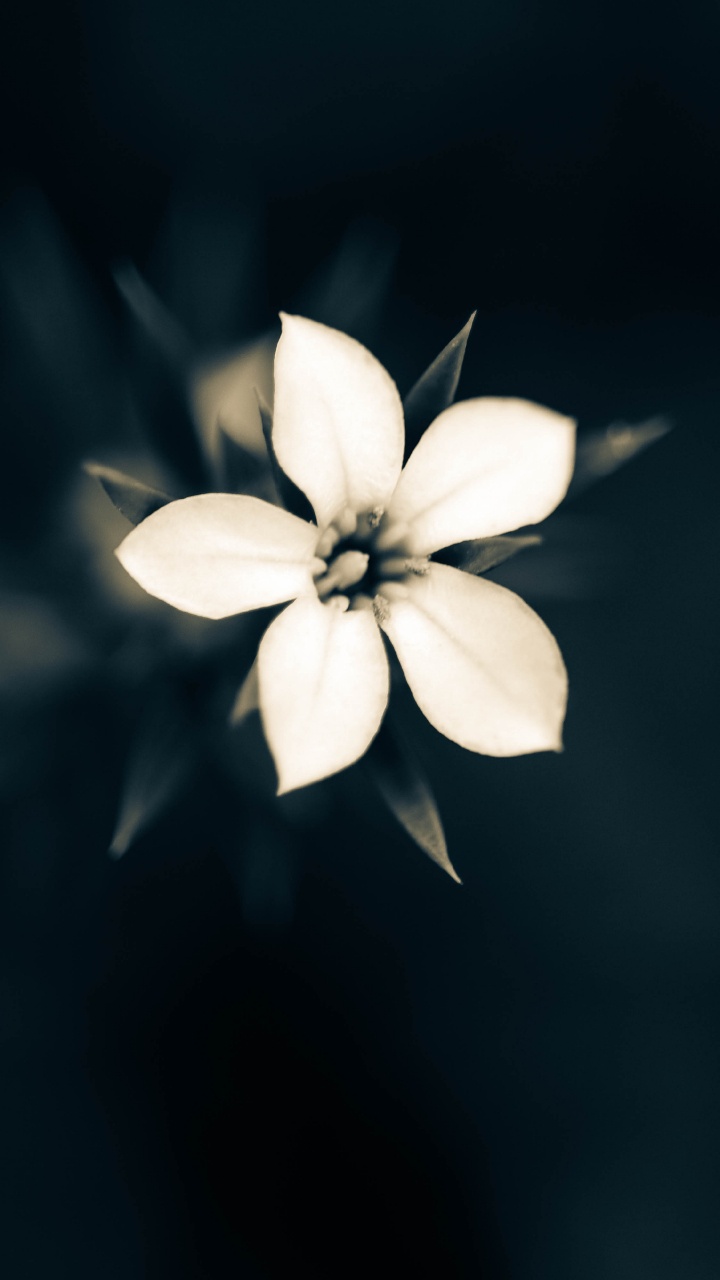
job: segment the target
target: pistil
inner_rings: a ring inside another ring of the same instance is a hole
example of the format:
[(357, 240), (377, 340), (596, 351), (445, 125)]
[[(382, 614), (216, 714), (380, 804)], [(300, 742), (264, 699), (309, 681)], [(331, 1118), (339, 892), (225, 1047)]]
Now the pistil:
[(322, 601), (333, 592), (344, 592), (358, 584), (366, 574), (369, 562), (369, 557), (367, 553), (356, 550), (350, 550), (340, 554), (330, 565), (326, 573), (317, 579), (315, 585), (319, 597)]

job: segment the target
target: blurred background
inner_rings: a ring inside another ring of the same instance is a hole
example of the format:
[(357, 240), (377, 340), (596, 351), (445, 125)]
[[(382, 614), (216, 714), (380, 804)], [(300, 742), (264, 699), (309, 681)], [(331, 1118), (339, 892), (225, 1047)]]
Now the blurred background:
[[(0, 585), (1, 1006), (5, 1265), (7, 1280), (206, 1280), (403, 1275), (529, 1280), (715, 1280), (720, 1272), (718, 1219), (718, 870), (716, 776), (718, 611), (716, 561), (720, 331), (718, 9), (699, 3), (677, 13), (639, 4), (469, 3), (251, 6), (224, 0), (107, 0), (101, 5), (36, 1), (6, 11), (0, 231), (1, 424)], [(111, 557), (129, 527), (80, 464), (98, 458), (179, 494), (192, 486), (198, 435), (223, 415), (251, 451), (258, 424), (237, 390), (264, 383), (279, 307), (313, 313), (367, 341), (405, 391), (477, 307), (459, 395), (521, 395), (577, 417), (588, 440), (609, 425), (671, 419), (675, 429), (623, 468), (581, 492), (548, 523), (546, 546), (512, 562), (503, 580), (526, 596), (558, 636), (571, 676), (565, 754), (496, 761), (467, 755), (414, 719), (413, 736), (441, 808), (460, 889), (395, 827), (357, 771), (277, 807), (256, 723), (219, 748), (206, 723), (227, 704), (258, 638), (249, 623), (198, 625), (134, 591)]]

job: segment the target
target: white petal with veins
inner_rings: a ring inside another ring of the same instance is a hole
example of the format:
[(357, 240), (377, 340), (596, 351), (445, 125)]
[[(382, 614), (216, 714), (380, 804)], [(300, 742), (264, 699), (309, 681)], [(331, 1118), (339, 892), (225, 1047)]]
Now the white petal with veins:
[(497, 535), (544, 520), (564, 497), (573, 471), (575, 443), (575, 421), (543, 407), (516, 399), (481, 398), (457, 403), (442, 413), (427, 430), (406, 464), (385, 519), (389, 534), (396, 525), (402, 532), (404, 546), (413, 554), (428, 554), (460, 541)]
[(545, 624), (518, 596), (499, 585), (440, 564), (432, 564), (427, 575), (406, 580), (404, 597), (391, 598), (382, 625), (392, 642), (412, 692), (421, 710), (437, 730), (467, 749), (492, 756), (511, 756), (546, 750), (561, 750), (561, 735), (567, 697), (567, 675), (557, 643)]
[(346, 506), (356, 513), (387, 505), (401, 471), (404, 440), (404, 425), (401, 401), (393, 380), (372, 354), (358, 342), (339, 331), (301, 317), (283, 315), (283, 333), (276, 352), (273, 443), (282, 468), (310, 499), (321, 527), (330, 523)]
[(258, 661), (261, 712), (264, 730), (276, 764), (280, 794), (312, 783), (351, 765), (366, 751), (381, 723), (388, 699), (389, 669), (382, 639), (371, 612), (361, 611), (344, 612), (323, 605), (316, 599), (302, 598), (284, 610), (270, 626), (261, 643)]
[(210, 493), (190, 497), (167, 504), (149, 516), (128, 535), (115, 553), (125, 569), (148, 593), (188, 613), (215, 619), (286, 601), (305, 593), (314, 593), (312, 571), (320, 566), (314, 555), (319, 532), (315, 526), (261, 500), (244, 495)]

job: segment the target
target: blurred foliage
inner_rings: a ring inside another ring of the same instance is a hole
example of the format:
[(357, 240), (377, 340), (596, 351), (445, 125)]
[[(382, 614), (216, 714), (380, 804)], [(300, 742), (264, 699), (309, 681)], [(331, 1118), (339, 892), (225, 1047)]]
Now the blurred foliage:
[[(154, 3), (18, 11), (2, 88), (10, 97), (4, 207), (0, 216), (0, 370), (5, 480), (0, 515), (0, 790), (2, 808), (2, 1030), (9, 1110), (8, 1276), (69, 1275), (72, 1280), (312, 1275), (406, 1274), (556, 1279), (717, 1276), (717, 847), (714, 797), (718, 621), (714, 532), (720, 390), (718, 338), (716, 17), (708, 10), (679, 27), (673, 15), (489, 7), (439, 22), (435, 10), (359, 10), (344, 24), (324, 10), (302, 15)], [(462, 891), (417, 854), (357, 772), (278, 803), (256, 716), (217, 737), (251, 663), (261, 623), (209, 624), (173, 613), (135, 588), (111, 555), (129, 525), (79, 466), (87, 458), (178, 495), (218, 464), (235, 476), (263, 446), (254, 388), (268, 399), (277, 310), (291, 306), (353, 332), (381, 356), (406, 393), (476, 305), (460, 394), (524, 395), (580, 418), (582, 477), (608, 476), (544, 527), (542, 544), (491, 571), (540, 606), (562, 643), (572, 677), (566, 753), (559, 760), (472, 761), (431, 734), (400, 698), (397, 709), (443, 813)], [(156, 742), (176, 742), (180, 759), (148, 804), (134, 789)], [(134, 832), (138, 843), (118, 861), (105, 857), (118, 821)], [(659, 434), (667, 416), (676, 430), (630, 468), (614, 468)], [(164, 707), (148, 697), (161, 676)]]

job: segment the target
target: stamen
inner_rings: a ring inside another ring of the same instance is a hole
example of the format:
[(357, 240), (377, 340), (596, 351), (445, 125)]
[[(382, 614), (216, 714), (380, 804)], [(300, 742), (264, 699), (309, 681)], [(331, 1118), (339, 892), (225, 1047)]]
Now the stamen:
[(382, 594), (377, 594), (372, 601), (372, 606), (375, 619), (380, 627), (390, 618), (390, 609), (388, 600)]
[(429, 570), (429, 561), (427, 557), (404, 557), (392, 555), (383, 560), (380, 569), (381, 574), (383, 578), (401, 578), (409, 574), (424, 576)]
[(383, 593), (379, 593), (373, 598), (372, 605), (377, 623), (381, 626), (390, 618), (392, 601), (404, 600), (408, 595), (408, 589), (400, 583), (388, 583), (383, 585)]
[(380, 523), (384, 513), (384, 509), (378, 506), (369, 511), (361, 513), (357, 519), (356, 539), (362, 542), (368, 542), (373, 536)]

